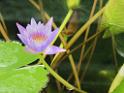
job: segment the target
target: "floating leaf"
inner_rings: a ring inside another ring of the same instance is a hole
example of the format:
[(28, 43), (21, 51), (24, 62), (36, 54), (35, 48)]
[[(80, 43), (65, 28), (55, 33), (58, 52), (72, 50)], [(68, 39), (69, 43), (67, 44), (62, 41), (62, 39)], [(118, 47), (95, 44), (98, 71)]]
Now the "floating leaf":
[(39, 55), (34, 54), (36, 55), (30, 53), (26, 51), (25, 50), (24, 48), (20, 43), (16, 42), (0, 42), (0, 69), (5, 69), (3, 68), (9, 69), (20, 68), (18, 67), (24, 66), (28, 64), (33, 62), (34, 61), (39, 58)]
[(43, 66), (39, 65), (34, 65), (36, 66), (31, 66), (22, 68), (9, 71), (1, 74), (0, 72), (0, 93), (39, 93), (45, 86), (46, 88), (46, 85), (48, 81), (48, 71), (46, 69), (45, 70)]
[(124, 93), (124, 80), (122, 80), (120, 84), (112, 93)]
[(122, 15), (124, 15), (123, 8), (124, 10), (124, 0), (109, 0), (107, 4), (104, 12), (103, 15), (101, 26), (101, 30), (105, 30), (106, 28), (106, 32), (105, 32), (103, 37), (106, 38), (111, 36), (111, 34), (116, 35), (124, 32), (124, 19)]
[[(124, 79), (124, 63), (122, 66), (115, 77), (110, 87), (109, 92), (109, 93), (113, 93), (113, 91), (115, 91), (117, 89), (117, 91), (118, 91), (117, 87), (118, 88), (123, 81)], [(115, 93), (123, 93), (124, 91), (123, 92), (114, 92)], [(122, 89), (121, 88), (121, 90), (122, 90)]]

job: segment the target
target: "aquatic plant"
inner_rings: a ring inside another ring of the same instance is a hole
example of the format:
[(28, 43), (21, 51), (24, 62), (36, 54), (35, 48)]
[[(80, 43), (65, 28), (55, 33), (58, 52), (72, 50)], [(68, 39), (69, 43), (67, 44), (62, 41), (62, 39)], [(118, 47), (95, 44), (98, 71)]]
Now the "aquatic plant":
[(51, 45), (52, 41), (53, 41), (57, 34), (59, 29), (57, 27), (53, 32), (52, 29), (53, 18), (50, 19), (45, 25), (40, 22), (38, 22), (38, 25), (36, 22), (34, 18), (32, 18), (31, 21), (31, 23), (27, 25), (27, 27), (25, 28), (18, 23), (15, 24), (17, 25), (19, 32), (20, 30), (20, 34), (17, 34), (18, 36), (25, 45), (26, 46), (26, 50), (27, 50), (33, 53), (38, 53), (43, 52), (45, 54), (55, 54), (59, 52), (65, 52), (65, 49), (60, 48), (56, 46)]

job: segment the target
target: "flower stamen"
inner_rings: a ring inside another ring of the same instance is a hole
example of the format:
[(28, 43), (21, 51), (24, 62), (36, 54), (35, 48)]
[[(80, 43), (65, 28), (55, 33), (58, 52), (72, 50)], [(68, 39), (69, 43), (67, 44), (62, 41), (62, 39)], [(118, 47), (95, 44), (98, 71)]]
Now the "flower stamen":
[(37, 42), (41, 42), (40, 43), (46, 40), (47, 38), (47, 36), (46, 35), (35, 33), (37, 34), (32, 34), (32, 37), (33, 41)]

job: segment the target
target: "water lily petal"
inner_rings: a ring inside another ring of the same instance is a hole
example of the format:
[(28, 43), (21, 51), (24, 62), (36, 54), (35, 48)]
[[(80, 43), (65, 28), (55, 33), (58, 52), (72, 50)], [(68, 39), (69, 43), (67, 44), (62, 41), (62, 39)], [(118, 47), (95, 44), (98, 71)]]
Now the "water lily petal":
[(16, 25), (20, 33), (23, 34), (26, 30), (23, 26), (18, 23), (16, 23)]
[(17, 35), (22, 42), (26, 45), (28, 42), (27, 43), (27, 38), (24, 36), (20, 34), (17, 34)]
[(42, 32), (43, 34), (43, 31), (45, 35), (46, 33), (44, 30), (44, 25), (40, 23), (42, 22), (39, 22), (36, 26), (33, 26), (29, 24), (26, 26), (27, 34), (38, 33), (36, 32), (41, 33)]
[(37, 54), (36, 50), (33, 49), (28, 47), (29, 46), (25, 46), (25, 50), (31, 53), (36, 54)]
[[(43, 45), (42, 42), (38, 42), (34, 40), (33, 40), (31, 36), (30, 35), (28, 39), (27, 37), (27, 42), (26, 43), (27, 49), (25, 50), (29, 50), (30, 53), (30, 49), (32, 51), (33, 49), (33, 52), (37, 53), (41, 52), (46, 49), (46, 47), (49, 45)], [(44, 42), (45, 42), (45, 41), (44, 40)]]
[(29, 33), (29, 34), (33, 41), (35, 41), (37, 43), (42, 43), (48, 39), (48, 37), (45, 33), (41, 32), (35, 32), (33, 33)]
[(59, 30), (57, 27), (50, 35), (44, 44), (51, 45), (49, 44), (53, 41), (57, 34)]
[(34, 18), (31, 18), (31, 24), (30, 22), (31, 26), (36, 27), (37, 25), (37, 24)]
[(42, 33), (43, 33), (48, 36), (49, 35), (53, 32), (49, 31), (46, 30), (47, 26), (46, 28), (44, 24), (41, 24), (41, 22), (39, 22), (37, 28), (36, 27), (37, 31), (37, 32)]
[(38, 31), (39, 31), (43, 30), (44, 32), (44, 26), (45, 28), (44, 24), (43, 24), (40, 22), (38, 22), (37, 27)]
[[(40, 42), (36, 42), (36, 41), (32, 39), (31, 35), (28, 36), (30, 36), (29, 39), (30, 37), (29, 44), (27, 44), (28, 48), (31, 48), (29, 49), (34, 50), (34, 52), (38, 53), (39, 52), (43, 52), (50, 44), (54, 39), (57, 34), (59, 29), (57, 28), (56, 30), (52, 32), (52, 34), (48, 37), (49, 38), (45, 40)], [(43, 34), (42, 31), (41, 34)], [(36, 33), (31, 33), (34, 34)]]
[(66, 50), (58, 47), (56, 46), (48, 46), (43, 53), (46, 54), (50, 54), (48, 55), (55, 54), (61, 52), (65, 52)]
[(32, 32), (36, 32), (36, 29), (29, 24), (26, 26), (27, 34)]
[(45, 24), (46, 29), (45, 27), (45, 31), (50, 32), (52, 31), (52, 29), (53, 17), (49, 18), (51, 19)]

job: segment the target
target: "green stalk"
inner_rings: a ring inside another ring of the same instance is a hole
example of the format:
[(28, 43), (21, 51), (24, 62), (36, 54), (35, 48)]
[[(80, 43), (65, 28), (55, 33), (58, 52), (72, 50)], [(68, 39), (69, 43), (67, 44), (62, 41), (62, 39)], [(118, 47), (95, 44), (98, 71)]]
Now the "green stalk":
[(0, 21), (0, 32), (6, 41), (10, 41), (10, 39), (5, 30)]
[(70, 18), (73, 13), (73, 10), (70, 9), (64, 20), (61, 25), (59, 29), (59, 31), (52, 43), (53, 44), (55, 42), (59, 35), (66, 25)]
[[(82, 44), (81, 53), (80, 54), (80, 58), (77, 66), (78, 70), (78, 74), (80, 72), (80, 68), (83, 60), (83, 57), (86, 46), (86, 44)], [(97, 0), (94, 0), (94, 1), (91, 11), (89, 18), (89, 19), (92, 18), (92, 17), (94, 14), (96, 8)], [(84, 39), (83, 43), (84, 42), (87, 40), (90, 30), (90, 24), (86, 31)]]
[(104, 6), (99, 12), (98, 12), (84, 24), (79, 30), (73, 37), (69, 42), (67, 46), (67, 49), (71, 47), (75, 42), (82, 34), (89, 26), (90, 25), (100, 16), (101, 16), (101, 15), (103, 12), (105, 8)]
[(75, 87), (69, 83), (65, 80), (52, 69), (41, 57), (40, 62), (41, 63), (42, 63), (53, 76), (54, 78), (60, 82), (70, 90), (74, 90), (80, 93), (88, 93)]
[(116, 43), (114, 35), (111, 33), (112, 35), (111, 39), (112, 37), (112, 45), (113, 57), (114, 62), (115, 66), (115, 69), (118, 70), (118, 63), (116, 51)]

